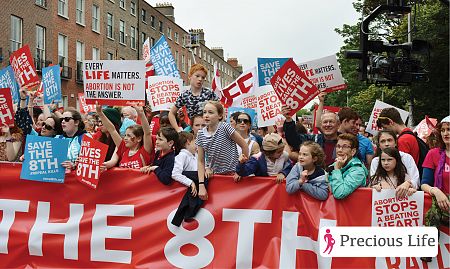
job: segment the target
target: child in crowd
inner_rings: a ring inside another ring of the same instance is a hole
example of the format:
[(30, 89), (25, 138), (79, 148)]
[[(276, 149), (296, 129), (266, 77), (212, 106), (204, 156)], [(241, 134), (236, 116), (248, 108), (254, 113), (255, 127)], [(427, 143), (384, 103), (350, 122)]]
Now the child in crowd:
[[(400, 154), (398, 149), (389, 147), (382, 150), (380, 156), (380, 161), (374, 176), (370, 180), (368, 186), (373, 188), (380, 192), (382, 188), (383, 189), (396, 189), (402, 184), (406, 181), (411, 181), (410, 177), (406, 173), (406, 169), (402, 162)], [(406, 193), (409, 196), (416, 192), (416, 189), (412, 187), (412, 184), (410, 184)]]
[(199, 196), (202, 200), (208, 200), (208, 195), (205, 186), (205, 155), (208, 156), (209, 169), (216, 174), (234, 174), (238, 163), (238, 154), (236, 144), (238, 144), (243, 150), (243, 156), (249, 156), (249, 153), (247, 145), (243, 138), (227, 123), (222, 121), (224, 112), (223, 106), (218, 101), (208, 101), (205, 106), (203, 113), (203, 117), (205, 121), (206, 127), (200, 130), (198, 133), (196, 144), (198, 147), (198, 168), (199, 188), (198, 192)]
[(159, 181), (165, 185), (169, 185), (172, 181), (172, 171), (174, 167), (175, 157), (179, 150), (179, 142), (178, 134), (176, 130), (170, 127), (164, 127), (159, 130), (157, 134), (155, 147), (156, 149), (155, 159), (152, 165), (146, 166), (140, 169), (142, 173), (149, 173), (153, 171), (156, 175)]
[(187, 113), (189, 118), (191, 118), (195, 115), (200, 114), (204, 106), (205, 102), (209, 100), (213, 100), (217, 101), (218, 97), (213, 91), (209, 89), (203, 88), (203, 82), (205, 81), (207, 74), (207, 69), (203, 65), (199, 64), (195, 64), (190, 68), (189, 73), (190, 89), (182, 93), (177, 99), (174, 106), (171, 109), (169, 115), (169, 120), (171, 125), (174, 129), (178, 131), (182, 131), (182, 128), (179, 127), (176, 118), (178, 110), (184, 106), (186, 106)]
[(260, 176), (276, 176), (276, 182), (281, 183), (286, 177), (292, 169), (292, 164), (289, 160), (289, 154), (284, 150), (285, 144), (281, 136), (275, 133), (264, 136), (262, 144), (262, 151), (252, 156), (248, 161), (241, 155), (239, 159), (239, 163), (237, 166), (236, 171), (239, 176), (247, 176), (251, 175)]
[(195, 197), (197, 193), (197, 189), (194, 181), (193, 181), (182, 173), (185, 171), (193, 171), (197, 172), (197, 156), (195, 142), (193, 134), (185, 132), (181, 132), (179, 135), (179, 144), (181, 148), (179, 154), (175, 158), (175, 163), (172, 172), (172, 178), (177, 181), (184, 185), (191, 188), (191, 194)]
[(323, 149), (319, 144), (311, 141), (306, 141), (301, 146), (299, 151), (298, 162), (292, 169), (286, 179), (286, 191), (291, 194), (301, 190), (319, 200), (327, 200), (329, 191), (327, 180), (326, 181), (327, 176), (324, 169), (323, 170), (325, 155)]
[(119, 164), (119, 167), (124, 168), (129, 168), (138, 169), (151, 163), (152, 158), (153, 146), (149, 124), (142, 107), (135, 107), (143, 125), (134, 125), (130, 126), (126, 129), (124, 138), (121, 137), (115, 126), (104, 113), (101, 108), (97, 105), (97, 112), (102, 123), (116, 145), (117, 149), (110, 160), (104, 163), (106, 169), (111, 168)]
[(186, 132), (189, 132), (193, 134), (194, 135), (194, 139), (196, 138), (199, 130), (206, 126), (204, 122), (203, 115), (199, 114), (198, 115), (194, 115), (190, 120), (191, 124), (192, 125), (187, 127), (183, 130)]

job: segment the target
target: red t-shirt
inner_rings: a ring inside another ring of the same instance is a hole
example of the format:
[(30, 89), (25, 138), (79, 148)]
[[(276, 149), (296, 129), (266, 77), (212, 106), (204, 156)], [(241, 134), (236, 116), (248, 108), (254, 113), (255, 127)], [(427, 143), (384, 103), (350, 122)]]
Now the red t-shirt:
[(411, 129), (407, 128), (406, 128), (402, 130), (398, 139), (398, 150), (410, 154), (413, 158), (417, 166), (418, 164), (420, 155), (420, 151), (418, 143), (415, 136), (414, 136), (410, 134), (406, 134), (400, 135), (404, 132), (407, 131), (411, 131)]
[(143, 145), (134, 155), (130, 156), (129, 157), (129, 153), (130, 149), (125, 146), (125, 141), (124, 143), (123, 139), (117, 151), (117, 155), (118, 155), (120, 159), (119, 163), (119, 167), (124, 168), (131, 168), (138, 169), (143, 167), (152, 163), (152, 159), (154, 155), (155, 154), (147, 153)]
[(330, 141), (325, 140), (323, 146), (324, 151), (325, 155), (325, 162), (326, 166), (328, 166), (334, 163), (335, 159), (334, 157), (335, 157), (333, 153), (334, 153), (336, 145), (336, 140), (328, 140)]
[[(426, 168), (429, 168), (434, 170), (434, 175), (438, 174), (437, 168), (439, 163), (440, 157), (440, 149), (438, 148), (432, 148), (428, 153), (424, 161), (422, 166)], [(449, 159), (447, 155), (446, 157), (443, 174), (443, 186), (442, 190), (445, 194), (449, 194), (450, 186), (450, 157)]]

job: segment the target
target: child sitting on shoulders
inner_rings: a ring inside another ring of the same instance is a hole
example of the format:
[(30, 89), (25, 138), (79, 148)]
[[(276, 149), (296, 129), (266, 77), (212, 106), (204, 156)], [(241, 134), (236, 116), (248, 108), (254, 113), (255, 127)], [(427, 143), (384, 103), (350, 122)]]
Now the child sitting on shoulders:
[(275, 133), (273, 133), (265, 136), (262, 143), (262, 151), (254, 155), (248, 160), (241, 155), (239, 159), (239, 163), (237, 166), (236, 171), (239, 176), (247, 176), (251, 175), (260, 176), (276, 176), (276, 182), (281, 183), (286, 177), (292, 169), (292, 163), (290, 162), (288, 153), (284, 150), (285, 144), (281, 136)]
[(172, 181), (172, 172), (174, 165), (175, 160), (175, 156), (178, 152), (179, 147), (178, 140), (178, 134), (176, 130), (170, 127), (164, 127), (159, 130), (157, 134), (155, 146), (156, 150), (155, 159), (152, 165), (143, 167), (139, 170), (143, 173), (149, 173), (153, 171), (156, 175), (159, 181), (165, 185), (169, 185)]
[(323, 149), (319, 144), (311, 141), (306, 141), (301, 145), (298, 158), (298, 162), (291, 170), (286, 179), (286, 191), (291, 194), (301, 190), (319, 200), (327, 200), (329, 191), (326, 179), (327, 176), (324, 169), (323, 170), (325, 155)]
[(175, 158), (175, 163), (172, 172), (172, 178), (177, 181), (186, 186), (191, 188), (191, 194), (195, 197), (197, 193), (197, 189), (194, 181), (187, 176), (186, 176), (184, 172), (194, 171), (197, 175), (197, 157), (194, 135), (190, 133), (186, 132), (181, 132), (179, 135), (179, 144), (181, 149), (179, 153)]

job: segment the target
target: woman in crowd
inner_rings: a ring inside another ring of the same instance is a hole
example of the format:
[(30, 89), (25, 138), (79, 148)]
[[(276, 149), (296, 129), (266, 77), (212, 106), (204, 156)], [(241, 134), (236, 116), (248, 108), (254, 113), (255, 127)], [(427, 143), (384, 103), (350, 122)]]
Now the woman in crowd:
[(244, 139), (227, 123), (222, 121), (224, 112), (223, 106), (218, 101), (208, 101), (204, 107), (203, 116), (206, 126), (198, 132), (196, 144), (198, 147), (198, 168), (199, 186), (198, 195), (203, 200), (208, 200), (208, 194), (205, 185), (205, 155), (208, 156), (208, 168), (215, 174), (226, 174), (230, 175), (234, 174), (238, 163), (238, 154), (236, 144), (238, 144), (242, 149), (244, 156), (248, 158), (249, 154), (248, 148)]
[(21, 154), (21, 149), (24, 138), (22, 130), (16, 126), (11, 127), (11, 128), (7, 125), (2, 125), (0, 131), (0, 161), (9, 161), (11, 162), (18, 161), (18, 159)]
[(69, 159), (62, 163), (63, 167), (72, 170), (76, 168), (75, 162), (78, 157), (81, 147), (81, 143), (83, 136), (87, 134), (84, 128), (85, 126), (80, 113), (76, 109), (72, 108), (67, 108), (62, 115), (61, 122), (63, 133), (62, 135), (57, 135), (54, 137), (69, 140), (69, 145), (67, 158)]
[[(399, 197), (404, 197), (409, 188), (411, 183), (413, 187), (417, 189), (419, 185), (419, 172), (412, 156), (406, 153), (399, 151), (401, 158), (402, 163), (406, 169), (406, 173), (410, 176), (411, 181), (407, 181), (399, 185), (399, 188), (396, 188)], [(377, 135), (377, 142), (378, 156), (372, 159), (370, 170), (370, 176), (373, 177), (374, 176), (379, 165), (379, 163), (381, 151), (387, 148), (396, 148), (397, 144), (397, 138), (396, 134), (392, 131), (388, 130), (380, 130)]]
[[(369, 181), (368, 187), (372, 187), (378, 191), (381, 191), (381, 189), (396, 189), (400, 186), (406, 182), (411, 181), (410, 176), (406, 173), (406, 169), (401, 160), (400, 152), (394, 147), (388, 147), (381, 150), (380, 161), (376, 171)], [(416, 190), (410, 182), (406, 184), (409, 184), (408, 188), (405, 194), (409, 196), (416, 192)], [(397, 198), (404, 198), (398, 195), (401, 193), (397, 191)]]
[(184, 130), (180, 127), (179, 128), (176, 118), (178, 110), (185, 106), (187, 111), (188, 117), (191, 118), (195, 115), (201, 114), (204, 105), (206, 101), (211, 100), (217, 101), (218, 99), (217, 95), (211, 90), (203, 87), (203, 84), (206, 78), (207, 74), (207, 69), (203, 65), (199, 64), (195, 64), (190, 68), (188, 76), (190, 83), (190, 89), (182, 93), (177, 99), (174, 106), (171, 109), (169, 113), (169, 120), (171, 125), (174, 129), (178, 131)]
[(111, 168), (117, 165), (123, 168), (128, 168), (139, 169), (151, 163), (153, 158), (153, 147), (149, 123), (143, 111), (143, 107), (135, 107), (138, 115), (142, 122), (142, 125), (134, 125), (130, 126), (126, 129), (124, 138), (122, 139), (115, 126), (97, 105), (97, 112), (104, 126), (109, 133), (117, 148), (117, 149), (110, 160), (104, 163), (104, 167), (107, 169)]
[(57, 135), (62, 135), (63, 131), (60, 118), (53, 114), (50, 115), (50, 116), (46, 118), (42, 125), (42, 126), (40, 134), (41, 136), (50, 137), (54, 137)]
[[(253, 139), (252, 140), (252, 135), (250, 134), (252, 123), (250, 115), (246, 113), (240, 113), (237, 118), (236, 123), (236, 129), (241, 136), (245, 141), (246, 143), (251, 156), (260, 152), (260, 148), (258, 143)], [(240, 156), (242, 152), (242, 148), (238, 146), (237, 147), (239, 156)]]
[(357, 156), (359, 146), (358, 139), (353, 134), (339, 134), (336, 146), (336, 159), (331, 168), (333, 169), (329, 176), (329, 182), (333, 196), (337, 199), (343, 199), (355, 191), (358, 187), (362, 187), (366, 185), (366, 179), (368, 172), (365, 166)]
[(301, 190), (307, 193), (318, 200), (326, 200), (328, 197), (328, 184), (326, 180), (326, 174), (324, 168), (323, 170), (324, 165), (325, 153), (320, 145), (311, 141), (305, 141), (301, 146), (299, 151), (298, 162), (292, 169), (286, 179), (286, 191), (291, 194)]

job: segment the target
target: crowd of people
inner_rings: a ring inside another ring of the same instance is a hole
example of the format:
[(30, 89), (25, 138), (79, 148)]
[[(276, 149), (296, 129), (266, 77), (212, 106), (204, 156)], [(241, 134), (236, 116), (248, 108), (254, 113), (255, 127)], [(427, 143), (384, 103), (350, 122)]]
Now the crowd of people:
[[(184, 219), (192, 218), (203, 202), (208, 199), (208, 185), (215, 174), (230, 175), (236, 183), (251, 176), (272, 177), (276, 183), (286, 182), (287, 193), (304, 192), (318, 200), (326, 200), (331, 193), (336, 199), (343, 199), (360, 187), (370, 187), (379, 191), (383, 189), (395, 189), (397, 197), (404, 197), (422, 189), (433, 197), (433, 205), (426, 217), (427, 225), (438, 225), (447, 220), (450, 206), (449, 195), (450, 149), (450, 116), (441, 120), (434, 130), (434, 140), (427, 145), (405, 125), (398, 111), (393, 108), (383, 109), (377, 118), (377, 126), (382, 129), (375, 138), (368, 138), (362, 125), (363, 120), (354, 109), (346, 107), (335, 113), (323, 111), (326, 93), (320, 93), (316, 125), (320, 132), (313, 134), (292, 118), (288, 106), (283, 106), (282, 113), (285, 118), (282, 128), (264, 127), (253, 129), (251, 116), (242, 112), (233, 113), (227, 123), (224, 108), (213, 91), (202, 86), (208, 72), (201, 64), (194, 64), (189, 71), (190, 89), (180, 95), (169, 112), (151, 111), (150, 107), (106, 107), (96, 106), (96, 112), (85, 115), (70, 107), (61, 112), (54, 106), (33, 107), (33, 96), (24, 89), (20, 89), (20, 101), (16, 110), (14, 127), (2, 126), (0, 138), (0, 161), (21, 161), (26, 135), (36, 135), (70, 140), (66, 159), (62, 165), (68, 170), (75, 169), (82, 139), (85, 134), (109, 146), (102, 171), (116, 167), (138, 169), (144, 174), (154, 173), (160, 182), (166, 185), (176, 181), (188, 188), (173, 223), (179, 224)], [(189, 120), (184, 117), (183, 107)]]

